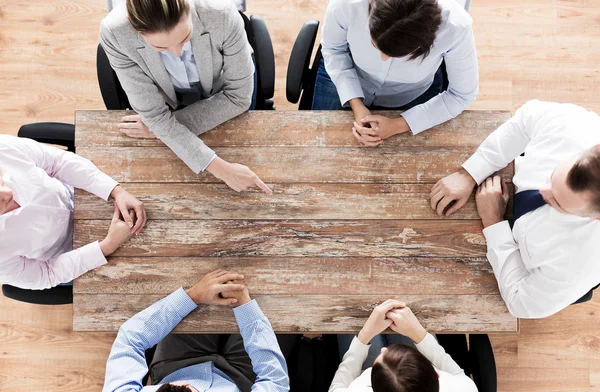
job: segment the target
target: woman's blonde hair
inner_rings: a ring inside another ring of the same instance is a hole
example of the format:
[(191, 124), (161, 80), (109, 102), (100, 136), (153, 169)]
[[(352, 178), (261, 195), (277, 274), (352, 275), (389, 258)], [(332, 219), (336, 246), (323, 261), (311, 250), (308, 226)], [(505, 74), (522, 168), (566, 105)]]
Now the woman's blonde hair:
[(126, 6), (130, 22), (135, 30), (141, 33), (148, 33), (167, 32), (171, 30), (178, 24), (182, 17), (189, 14), (189, 5), (188, 0), (126, 0)]

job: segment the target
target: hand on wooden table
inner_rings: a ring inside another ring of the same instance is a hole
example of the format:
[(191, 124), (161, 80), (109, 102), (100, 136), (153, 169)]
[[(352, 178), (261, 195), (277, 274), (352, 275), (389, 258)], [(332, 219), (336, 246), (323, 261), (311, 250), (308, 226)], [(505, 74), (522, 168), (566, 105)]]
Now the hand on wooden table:
[(244, 285), (244, 290), (224, 292), (222, 294), (222, 298), (232, 298), (238, 300), (234, 305), (234, 307), (240, 306), (245, 304), (251, 301), (248, 289), (243, 280), (234, 280), (232, 281), (228, 281), (226, 284)]
[(402, 302), (390, 299), (383, 302), (374, 309), (363, 327), (359, 333), (358, 336), (359, 341), (364, 344), (368, 344), (373, 338), (387, 329), (394, 321), (386, 317), (387, 313), (396, 308), (405, 306), (406, 305)]
[(436, 183), (433, 187), (430, 194), (430, 206), (436, 211), (439, 216), (443, 215), (447, 217), (457, 211), (465, 205), (472, 193), (474, 188), (477, 184), (471, 175), (462, 167), (460, 170), (443, 178)]
[[(241, 295), (240, 292), (244, 291), (245, 287), (243, 284), (226, 284), (231, 281), (243, 280), (243, 275), (233, 272), (222, 270), (217, 270), (207, 274), (197, 283), (191, 288), (185, 291), (196, 304), (217, 305), (236, 305), (238, 302), (237, 296)], [(232, 295), (231, 298), (226, 296)]]
[(119, 130), (123, 133), (130, 137), (137, 138), (156, 138), (156, 136), (143, 122), (141, 118), (138, 114), (124, 116), (121, 120), (122, 122), (118, 124)]
[(509, 198), (509, 193), (507, 185), (499, 175), (495, 175), (486, 179), (479, 187), (476, 194), (476, 202), (478, 214), (481, 217), (484, 228), (491, 226), (504, 220), (504, 217)]

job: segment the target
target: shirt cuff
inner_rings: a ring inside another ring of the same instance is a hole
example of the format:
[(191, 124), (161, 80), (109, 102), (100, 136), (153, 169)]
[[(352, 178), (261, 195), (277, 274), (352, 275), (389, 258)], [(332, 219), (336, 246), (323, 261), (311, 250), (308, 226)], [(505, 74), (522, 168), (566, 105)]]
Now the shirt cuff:
[(81, 261), (85, 268), (86, 272), (96, 268), (107, 263), (107, 260), (102, 251), (100, 245), (99, 240), (94, 242), (86, 245), (78, 249), (80, 253), (81, 257)]
[(192, 300), (183, 288), (181, 288), (171, 294), (165, 299), (178, 314), (182, 319), (190, 313), (197, 308), (197, 304)]
[(259, 319), (264, 319), (265, 317), (258, 304), (255, 299), (243, 305), (233, 308), (233, 311), (237, 322), (240, 329), (245, 326), (249, 325), (253, 323)]
[(212, 153), (215, 154), (210, 158), (208, 162), (201, 171), (205, 171), (210, 164), (214, 161), (214, 158), (215, 160), (217, 156), (216, 153)]
[(491, 248), (498, 248), (499, 246), (508, 242), (514, 242), (514, 240), (510, 226), (508, 221), (505, 220), (483, 229), (483, 233), (486, 239), (488, 249)]
[(119, 183), (107, 175), (101, 172), (99, 172), (94, 182), (93, 188), (90, 192), (106, 201), (108, 200), (113, 190)]
[(357, 98), (364, 99), (365, 97), (359, 80), (346, 80), (336, 85), (337, 90), (340, 100), (341, 105), (345, 107), (349, 106), (348, 102), (352, 99)]
[(471, 156), (462, 166), (474, 179), (477, 183), (479, 185), (489, 176), (495, 171), (490, 167), (489, 163), (476, 152), (476, 153)]
[(415, 135), (429, 128), (427, 124), (428, 124), (427, 120), (423, 116), (422, 110), (417, 106), (406, 111), (402, 113), (402, 117), (406, 120), (410, 128), (410, 132)]
[(425, 337), (421, 342), (417, 343), (415, 343), (415, 345), (419, 352), (420, 352), (425, 355), (425, 353), (434, 353), (436, 349), (436, 348), (439, 344), (435, 338), (429, 333), (427, 333)]

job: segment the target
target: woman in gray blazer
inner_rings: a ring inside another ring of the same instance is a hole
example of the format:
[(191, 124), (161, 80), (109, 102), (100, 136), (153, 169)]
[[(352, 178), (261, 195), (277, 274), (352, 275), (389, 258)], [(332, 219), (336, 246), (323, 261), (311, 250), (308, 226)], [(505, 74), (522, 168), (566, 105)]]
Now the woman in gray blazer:
[(131, 137), (142, 138), (158, 137), (168, 146), (196, 173), (206, 170), (238, 192), (255, 186), (271, 194), (271, 190), (247, 166), (223, 160), (197, 136), (248, 110), (253, 98), (254, 72), (251, 47), (248, 42), (243, 21), (231, 0), (127, 0), (110, 12), (101, 23), (101, 44), (137, 116), (125, 116), (119, 126), (120, 130)]

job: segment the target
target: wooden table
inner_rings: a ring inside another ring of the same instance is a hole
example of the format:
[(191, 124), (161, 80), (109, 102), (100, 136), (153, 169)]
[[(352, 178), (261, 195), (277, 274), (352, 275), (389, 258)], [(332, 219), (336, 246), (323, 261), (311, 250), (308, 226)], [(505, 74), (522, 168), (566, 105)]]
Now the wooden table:
[[(271, 197), (257, 190), (236, 193), (207, 173), (196, 175), (159, 140), (126, 138), (116, 128), (124, 111), (77, 111), (76, 116), (76, 153), (89, 159), (145, 203), (149, 219), (146, 228), (109, 258), (109, 263), (75, 280), (74, 289), (73, 329), (77, 331), (116, 331), (126, 319), (182, 286), (189, 287), (207, 272), (223, 267), (244, 273), (252, 296), (257, 300), (277, 332), (358, 332), (375, 305), (391, 297), (408, 302), (426, 328), (433, 332), (517, 332), (519, 321), (510, 315), (500, 295), (493, 272), (485, 257), (485, 242), (473, 199), (450, 219), (441, 219), (429, 208), (429, 190), (437, 180), (458, 169), (490, 132), (510, 117), (510, 112), (476, 111), (466, 112), (454, 120), (416, 136), (402, 135), (391, 138), (378, 148), (359, 147), (350, 132), (352, 117), (350, 112), (302, 112), (298, 111), (248, 112), (201, 137), (225, 160), (246, 164), (275, 190)], [(105, 237), (113, 206), (83, 191), (76, 191), (74, 246), (78, 247)], [(178, 325), (178, 332), (233, 332), (238, 330), (230, 308), (201, 306)], [(511, 181), (512, 165), (501, 172), (506, 180)]]

